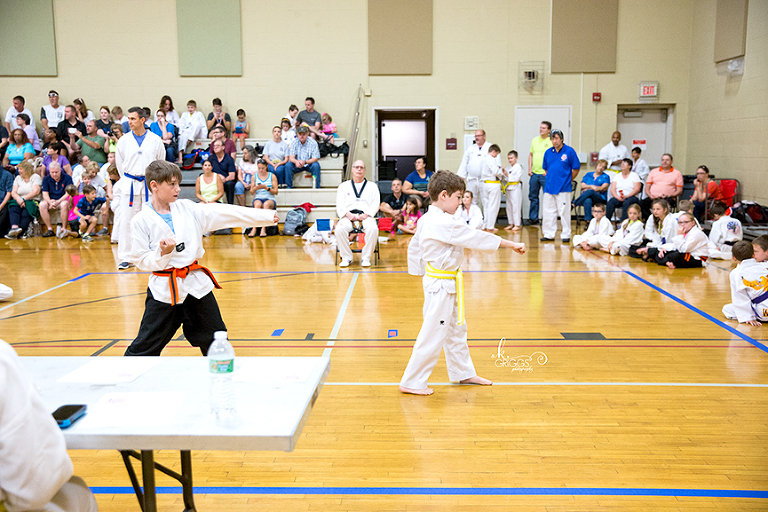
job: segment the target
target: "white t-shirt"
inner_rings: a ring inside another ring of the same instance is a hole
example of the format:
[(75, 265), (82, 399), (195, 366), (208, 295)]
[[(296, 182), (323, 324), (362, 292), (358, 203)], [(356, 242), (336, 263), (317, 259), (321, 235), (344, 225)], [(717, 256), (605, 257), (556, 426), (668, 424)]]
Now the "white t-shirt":
[(24, 108), (22, 112), (18, 112), (15, 107), (11, 106), (8, 110), (5, 118), (5, 122), (10, 123), (11, 130), (15, 129), (19, 127), (16, 122), (16, 118), (19, 114), (23, 113), (28, 115), (30, 119), (29, 125), (33, 128), (37, 127), (36, 126), (34, 117), (29, 109)]
[(273, 140), (269, 140), (265, 145), (263, 150), (263, 154), (268, 155), (271, 160), (279, 159), (281, 161), (287, 156), (290, 148), (288, 145), (282, 142), (276, 142)]
[(64, 118), (65, 111), (65, 107), (61, 105), (57, 108), (52, 107), (50, 104), (42, 107), (42, 111), (44, 111), (46, 120), (48, 121), (48, 128), (56, 128), (59, 122), (61, 122)]
[[(17, 190), (18, 195), (23, 197), (30, 193), (35, 185), (42, 187), (42, 178), (35, 172), (27, 183), (20, 175), (16, 176), (14, 180), (14, 187), (18, 187)], [(40, 193), (33, 199), (40, 199)]]
[(282, 131), (281, 133), (281, 137), (282, 141), (288, 145), (292, 144), (291, 143), (297, 136), (294, 128), (291, 128), (287, 131)]
[(620, 200), (623, 196), (625, 198), (630, 196), (633, 192), (635, 184), (642, 182), (639, 176), (634, 172), (630, 172), (627, 178), (623, 177), (622, 173), (611, 173), (611, 181), (616, 184), (616, 198)]

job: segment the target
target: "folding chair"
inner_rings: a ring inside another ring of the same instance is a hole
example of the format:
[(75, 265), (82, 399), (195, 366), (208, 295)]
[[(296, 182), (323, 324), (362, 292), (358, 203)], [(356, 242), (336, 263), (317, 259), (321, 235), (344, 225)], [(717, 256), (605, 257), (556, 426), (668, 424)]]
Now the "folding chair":
[[(350, 232), (350, 234), (355, 234), (355, 240), (350, 244), (356, 244), (356, 248), (351, 248), (352, 253), (362, 253), (363, 245), (359, 244), (360, 235), (364, 235), (364, 231), (360, 222), (356, 220), (353, 224), (353, 228)], [(378, 237), (378, 231), (376, 237), (376, 242), (373, 253), (374, 257), (374, 264), (377, 264), (380, 258), (379, 244)], [(336, 242), (335, 263), (337, 266), (340, 261), (340, 256), (338, 247), (340, 243), (349, 243), (348, 240), (339, 240), (337, 236)], [(350, 213), (360, 214), (365, 213), (359, 210), (351, 210)], [(380, 219), (375, 219), (377, 222), (377, 227), (380, 223)]]

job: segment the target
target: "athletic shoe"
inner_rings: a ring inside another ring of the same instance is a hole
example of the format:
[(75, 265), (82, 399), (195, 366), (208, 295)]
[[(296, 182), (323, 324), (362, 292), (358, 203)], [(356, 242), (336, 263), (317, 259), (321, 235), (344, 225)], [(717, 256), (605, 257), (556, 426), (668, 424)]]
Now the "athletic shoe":
[(40, 236), (45, 237), (54, 237), (55, 235), (54, 231), (52, 230), (48, 230)]
[(118, 244), (118, 240), (110, 240), (110, 243), (114, 245), (117, 245)]
[(564, 244), (566, 244), (570, 243), (570, 238), (564, 238), (562, 240), (561, 238), (561, 242)]
[(371, 266), (371, 262), (370, 259), (363, 259), (361, 263), (361, 266), (364, 267), (369, 267)]
[(93, 236), (90, 236), (92, 235), (86, 233), (82, 235), (82, 240), (86, 242), (89, 242), (93, 240)]
[(127, 270), (134, 267), (135, 265), (129, 262), (121, 262), (117, 267), (118, 270)]
[(346, 259), (342, 258), (341, 262), (339, 265), (339, 267), (344, 268), (349, 267), (351, 263), (351, 260)]
[(104, 227), (96, 233), (96, 235), (101, 236), (108, 235), (109, 233), (109, 232), (108, 228)]
[(554, 240), (554, 238), (543, 237), (539, 240), (542, 242), (553, 242)]
[(18, 236), (21, 234), (22, 230), (19, 226), (10, 230), (6, 236), (8, 238), (14, 239), (19, 237)]

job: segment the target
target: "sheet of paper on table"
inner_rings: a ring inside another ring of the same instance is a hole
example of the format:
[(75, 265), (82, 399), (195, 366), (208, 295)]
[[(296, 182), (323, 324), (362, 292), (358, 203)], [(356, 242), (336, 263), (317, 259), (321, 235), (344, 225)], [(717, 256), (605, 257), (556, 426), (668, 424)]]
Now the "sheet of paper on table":
[(274, 359), (266, 358), (255, 360), (246, 360), (234, 371), (234, 381), (239, 382), (266, 384), (286, 384), (306, 382), (317, 364), (317, 358), (312, 358), (294, 357), (296, 358)]
[(86, 415), (80, 422), (80, 428), (138, 427), (170, 426), (187, 394), (186, 391), (153, 392), (137, 392), (107, 393), (94, 405), (90, 408)]
[(59, 379), (58, 382), (65, 382), (99, 384), (114, 384), (131, 382), (160, 362), (158, 358), (109, 357), (96, 358)]

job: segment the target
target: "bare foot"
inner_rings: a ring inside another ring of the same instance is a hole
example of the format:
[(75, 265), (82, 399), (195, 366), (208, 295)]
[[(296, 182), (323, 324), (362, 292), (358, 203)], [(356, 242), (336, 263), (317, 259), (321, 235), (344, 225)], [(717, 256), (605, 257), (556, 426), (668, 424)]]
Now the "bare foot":
[(676, 268), (673, 262), (670, 261), (665, 264), (671, 269), (675, 269)]
[(434, 390), (430, 388), (418, 389), (412, 389), (401, 386), (398, 387), (401, 393), (409, 394), (427, 396), (433, 394)]
[(498, 229), (494, 227), (495, 228), (490, 229), (489, 231), (492, 233), (497, 233), (499, 230)]
[(460, 381), (461, 384), (471, 384), (488, 386), (492, 385), (492, 381), (478, 376), (469, 378)]
[(509, 231), (511, 231), (515, 228), (511, 225), (509, 225), (505, 227), (504, 230)]
[(514, 226), (511, 230), (516, 232), (521, 230), (520, 226)]

